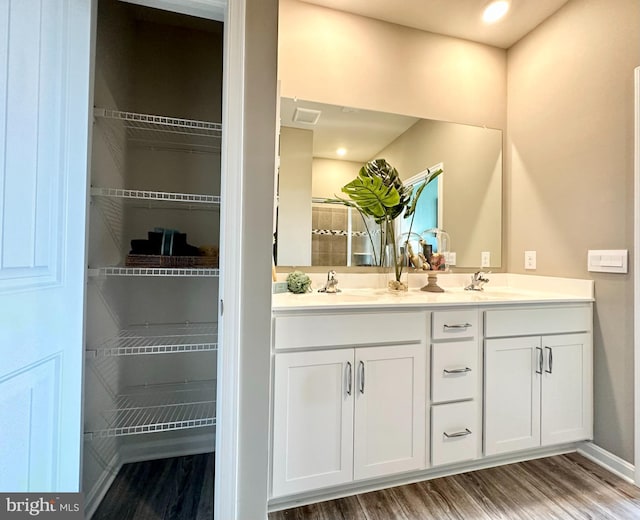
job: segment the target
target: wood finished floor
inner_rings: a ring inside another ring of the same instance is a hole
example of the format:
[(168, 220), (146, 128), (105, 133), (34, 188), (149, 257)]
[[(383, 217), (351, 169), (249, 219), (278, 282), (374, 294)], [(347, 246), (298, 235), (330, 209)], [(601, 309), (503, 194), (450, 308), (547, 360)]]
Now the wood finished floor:
[[(568, 454), (457, 475), (272, 513), (268, 520), (546, 520), (551, 519), (640, 520), (640, 490), (578, 454)], [(94, 516), (92, 520), (213, 520), (213, 486), (214, 462), (213, 453), (124, 465)]]
[(273, 513), (269, 514), (269, 520), (476, 520), (529, 520), (566, 519), (621, 520), (640, 519), (640, 490), (578, 454), (568, 454), (436, 479)]
[(209, 454), (164, 459), (124, 465), (121, 469), (97, 510), (91, 520), (213, 520), (214, 454)]

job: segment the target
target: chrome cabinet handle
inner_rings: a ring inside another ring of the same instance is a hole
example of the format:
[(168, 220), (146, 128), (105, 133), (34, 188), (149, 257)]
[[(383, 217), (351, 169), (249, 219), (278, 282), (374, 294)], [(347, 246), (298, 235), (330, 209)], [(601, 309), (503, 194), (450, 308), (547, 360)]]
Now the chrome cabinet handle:
[(359, 361), (360, 377), (359, 376), (360, 383), (360, 393), (364, 395), (365, 385), (365, 366), (363, 361)]
[(451, 433), (443, 432), (443, 435), (447, 438), (455, 438), (467, 436), (473, 433), (467, 428), (464, 429), (466, 430)]
[(543, 368), (543, 349), (540, 347), (535, 347), (538, 352), (538, 368), (536, 371), (537, 374), (542, 374)]
[(446, 374), (455, 374), (471, 372), (473, 370), (472, 369), (468, 367), (464, 367), (464, 368), (453, 369), (449, 370), (450, 369), (445, 369), (442, 371)]
[(463, 324), (454, 324), (452, 325), (444, 324), (444, 329), (465, 329), (473, 326), (469, 323), (465, 323)]
[(545, 347), (546, 350), (547, 348), (549, 352), (548, 359), (548, 369), (544, 369), (546, 373), (552, 374), (553, 368), (553, 351), (551, 347)]
[(347, 395), (351, 396), (352, 392), (352, 366), (351, 362), (347, 362), (347, 369), (348, 367), (347, 376)]

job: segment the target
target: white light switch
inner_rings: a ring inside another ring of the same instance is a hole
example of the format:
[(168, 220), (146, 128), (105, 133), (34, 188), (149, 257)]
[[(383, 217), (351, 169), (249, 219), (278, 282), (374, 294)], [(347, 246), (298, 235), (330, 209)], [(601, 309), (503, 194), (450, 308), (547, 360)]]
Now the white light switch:
[(491, 260), (490, 259), (490, 252), (486, 251), (482, 252), (481, 253), (481, 267), (490, 267)]
[(628, 272), (628, 250), (588, 250), (588, 271), (595, 272), (626, 273)]

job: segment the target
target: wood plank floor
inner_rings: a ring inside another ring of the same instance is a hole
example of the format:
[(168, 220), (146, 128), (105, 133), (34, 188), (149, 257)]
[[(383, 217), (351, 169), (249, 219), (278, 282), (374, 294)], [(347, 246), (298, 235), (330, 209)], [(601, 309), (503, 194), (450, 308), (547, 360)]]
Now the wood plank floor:
[(213, 520), (214, 457), (213, 453), (199, 455), (164, 459), (124, 465), (121, 469), (97, 510), (91, 520)]
[(530, 461), (436, 479), (297, 508), (271, 513), (269, 520), (487, 520), (529, 520), (564, 519), (621, 520), (640, 519), (640, 490), (576, 453)]
[[(640, 489), (613, 475), (580, 455), (568, 454), (441, 478), (273, 513), (269, 514), (269, 520), (544, 520), (550, 519), (640, 520)], [(213, 453), (124, 465), (95, 514), (92, 520), (213, 520), (213, 486), (214, 462)]]

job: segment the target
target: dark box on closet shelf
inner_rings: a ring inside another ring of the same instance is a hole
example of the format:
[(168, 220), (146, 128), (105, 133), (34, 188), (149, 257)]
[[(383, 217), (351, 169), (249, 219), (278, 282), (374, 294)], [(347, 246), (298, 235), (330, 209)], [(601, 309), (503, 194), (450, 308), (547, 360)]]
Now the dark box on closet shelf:
[(125, 267), (156, 268), (218, 268), (218, 256), (179, 256), (157, 255), (144, 255), (128, 254), (125, 260)]

